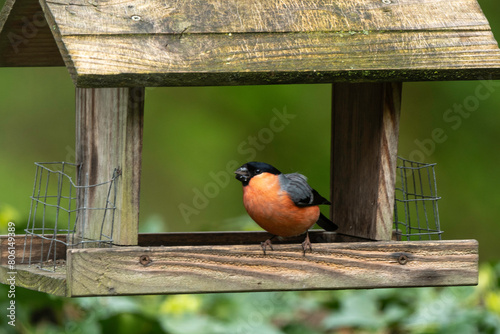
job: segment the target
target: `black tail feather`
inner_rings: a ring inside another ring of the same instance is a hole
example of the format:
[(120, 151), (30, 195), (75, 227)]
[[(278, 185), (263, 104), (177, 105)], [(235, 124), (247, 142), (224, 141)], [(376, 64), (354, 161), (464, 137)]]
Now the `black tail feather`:
[(321, 213), (320, 212), (320, 216), (317, 222), (316, 222), (319, 226), (327, 231), (334, 231), (338, 229), (338, 226)]

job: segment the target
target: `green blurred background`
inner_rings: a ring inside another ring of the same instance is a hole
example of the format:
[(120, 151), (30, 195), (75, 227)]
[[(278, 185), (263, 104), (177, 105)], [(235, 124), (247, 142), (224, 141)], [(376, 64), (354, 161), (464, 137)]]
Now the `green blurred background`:
[[(24, 322), (24, 332), (77, 332), (91, 329), (101, 333), (114, 326), (127, 333), (148, 323), (151, 331), (178, 333), (225, 333), (248, 332), (277, 333), (378, 332), (382, 333), (403, 332), (472, 332), (500, 333), (499, 253), (500, 157), (500, 81), (489, 82), (491, 95), (483, 99), (474, 99), (478, 89), (487, 92), (482, 81), (465, 82), (424, 82), (404, 84), (399, 149), (400, 156), (438, 163), (437, 174), (440, 219), (445, 239), (475, 239), (479, 240), (483, 282), (479, 288), (418, 289), (387, 289), (375, 291), (305, 292), (103, 298), (68, 300), (19, 289), (18, 302), (23, 305), (18, 317)], [(208, 199), (208, 204), (187, 217), (180, 212), (182, 207), (193, 207), (194, 193), (214, 181), (211, 173), (225, 172), (227, 163), (234, 160), (243, 163), (249, 159), (269, 162), (285, 172), (301, 171), (321, 194), (328, 195), (331, 85), (284, 85), (270, 86), (180, 88), (146, 88), (146, 94), (140, 222), (142, 232), (236, 230), (258, 229), (246, 214), (241, 202), (241, 184), (232, 178), (227, 185), (216, 188), (216, 195)], [(7, 221), (15, 221), (20, 233), (28, 218), (36, 161), (74, 161), (75, 128), (74, 87), (65, 68), (0, 68), (0, 233), (5, 234)], [(248, 138), (268, 126), (276, 111), (285, 110), (295, 117), (266, 144), (260, 143), (250, 158)], [(500, 39), (500, 3), (496, 0), (479, 0), (496, 37)], [(424, 153), (418, 142), (428, 142), (436, 128), (442, 130), (446, 139)], [(468, 116), (447, 122), (447, 111), (463, 104), (471, 110)], [(452, 320), (452, 315), (465, 311), (460, 323)], [(0, 286), (0, 296), (6, 295), (5, 286)], [(9, 327), (0, 327), (0, 332), (14, 330)], [(441, 318), (434, 316), (436, 312), (445, 314)]]

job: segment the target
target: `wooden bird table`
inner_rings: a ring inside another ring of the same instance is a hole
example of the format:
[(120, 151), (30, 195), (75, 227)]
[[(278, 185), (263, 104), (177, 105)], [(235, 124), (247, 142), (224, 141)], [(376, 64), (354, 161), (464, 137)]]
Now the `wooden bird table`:
[[(476, 0), (311, 0), (299, 2), (288, 0), (194, 0), (190, 1), (152, 0), (110, 1), (91, 0), (7, 0), (0, 14), (0, 66), (66, 66), (76, 87), (76, 162), (92, 184), (109, 179), (115, 166), (119, 168), (113, 240), (117, 246), (109, 248), (83, 248), (59, 247), (55, 255), (60, 264), (53, 273), (25, 263), (8, 264), (9, 236), (0, 237), (1, 256), (0, 281), (5, 284), (13, 269), (16, 273), (16, 285), (63, 296), (78, 296), (285, 290), (467, 285), (477, 284), (478, 266), (478, 243), (474, 240), (426, 241), (392, 241), (395, 177), (402, 85), (405, 81), (500, 79), (500, 51), (487, 21)], [(139, 198), (145, 86), (169, 86), (292, 84), (296, 83), (332, 83), (331, 188), (331, 217), (340, 227), (337, 232), (312, 231), (313, 251), (303, 256), (292, 237), (264, 256), (257, 244), (269, 235), (264, 232), (219, 232), (139, 234)], [(101, 232), (95, 214), (89, 214), (75, 233), (80, 239), (96, 239)], [(50, 250), (42, 247), (43, 240), (34, 238), (32, 253), (43, 256)], [(88, 193), (88, 203), (99, 202), (105, 196), (99, 189)], [(16, 254), (22, 254), (25, 235), (15, 237)], [(66, 235), (57, 238), (64, 243)]]

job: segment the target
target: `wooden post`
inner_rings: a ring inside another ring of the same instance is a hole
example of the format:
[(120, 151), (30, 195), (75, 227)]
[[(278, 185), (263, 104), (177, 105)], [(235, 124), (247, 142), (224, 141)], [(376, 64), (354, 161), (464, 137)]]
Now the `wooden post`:
[(391, 240), (393, 221), (393, 214), (399, 121), (402, 83), (333, 83), (332, 116), (331, 171), (331, 217), (339, 226), (338, 232), (375, 240)]
[[(113, 177), (113, 173), (116, 167), (121, 171), (121, 176), (117, 179), (115, 211), (113, 225), (109, 224), (101, 227), (103, 210), (86, 210), (83, 221), (79, 222), (77, 226), (77, 236), (84, 239), (101, 240), (101, 230), (104, 235), (112, 237), (114, 243), (122, 245), (137, 245), (138, 239), (139, 199), (143, 124), (144, 96), (144, 88), (76, 88), (76, 156), (77, 163), (82, 165), (79, 177), (80, 185), (91, 185), (109, 181)], [(94, 187), (79, 191), (79, 200), (88, 208), (105, 207), (109, 186)]]

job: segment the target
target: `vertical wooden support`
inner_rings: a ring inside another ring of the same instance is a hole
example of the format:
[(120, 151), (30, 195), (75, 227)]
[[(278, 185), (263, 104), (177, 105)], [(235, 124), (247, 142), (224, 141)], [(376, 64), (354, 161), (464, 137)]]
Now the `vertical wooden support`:
[[(77, 163), (82, 164), (79, 180), (81, 184), (96, 184), (110, 180), (113, 176), (114, 169), (117, 168), (122, 172), (116, 183), (116, 208), (113, 225), (113, 242), (122, 245), (137, 245), (138, 239), (139, 199), (143, 125), (144, 95), (144, 88), (76, 88), (76, 155)], [(100, 240), (103, 210), (87, 210), (84, 220), (77, 225), (77, 234), (80, 238)], [(80, 193), (80, 200), (84, 201), (87, 208), (104, 207), (109, 187), (101, 187), (89, 188), (86, 195)], [(111, 225), (106, 225), (102, 231), (108, 237), (111, 233)]]
[(391, 240), (393, 221), (393, 214), (398, 138), (402, 83), (339, 83), (333, 84), (332, 115), (331, 171), (331, 217), (339, 226), (339, 232), (360, 237), (376, 240)]

